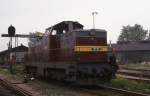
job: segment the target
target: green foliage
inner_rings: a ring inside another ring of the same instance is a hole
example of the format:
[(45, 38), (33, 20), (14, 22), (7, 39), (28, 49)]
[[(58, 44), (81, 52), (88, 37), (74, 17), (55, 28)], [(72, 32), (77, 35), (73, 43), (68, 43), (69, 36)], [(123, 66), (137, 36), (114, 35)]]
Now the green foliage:
[(143, 27), (141, 25), (137, 24), (133, 25), (135, 26), (126, 25), (128, 26), (123, 26), (121, 33), (118, 39), (118, 41), (136, 41), (145, 40), (146, 38), (147, 33), (148, 31), (143, 29)]
[(2, 74), (6, 75), (10, 74), (10, 71), (8, 69), (0, 68), (0, 74)]
[(11, 74), (9, 67), (8, 68), (4, 68), (0, 67), (0, 74), (8, 75), (14, 75), (23, 74), (23, 69), (24, 67), (20, 65), (14, 65), (12, 66), (13, 74)]

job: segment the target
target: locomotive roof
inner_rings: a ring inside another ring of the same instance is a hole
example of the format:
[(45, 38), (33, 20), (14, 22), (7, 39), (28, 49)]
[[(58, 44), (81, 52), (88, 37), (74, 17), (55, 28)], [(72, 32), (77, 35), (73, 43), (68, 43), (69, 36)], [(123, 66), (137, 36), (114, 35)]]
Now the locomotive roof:
[(52, 27), (55, 31), (55, 29), (59, 29), (60, 28), (64, 29), (68, 27), (68, 23), (71, 22), (74, 24), (72, 25), (82, 29), (84, 26), (78, 22), (76, 21), (63, 21), (59, 23), (46, 29), (47, 30), (51, 29)]

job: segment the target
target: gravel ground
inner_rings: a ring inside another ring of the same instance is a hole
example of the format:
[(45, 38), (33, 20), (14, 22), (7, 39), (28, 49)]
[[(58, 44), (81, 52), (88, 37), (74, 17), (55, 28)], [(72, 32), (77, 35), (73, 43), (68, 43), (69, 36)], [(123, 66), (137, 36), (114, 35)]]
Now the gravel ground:
[[(60, 86), (53, 84), (50, 82), (46, 82), (38, 80), (35, 79), (34, 81), (30, 81), (27, 83), (23, 83), (22, 84), (23, 80), (22, 76), (10, 75), (6, 76), (8, 75), (4, 75), (0, 74), (0, 78), (5, 79), (12, 83), (17, 83), (19, 84), (14, 84), (17, 86), (23, 89), (24, 89), (29, 92), (33, 94), (33, 96), (96, 96), (98, 95), (88, 93), (83, 91), (77, 91), (64, 86)], [(14, 95), (9, 95), (12, 96)]]
[[(92, 92), (92, 93), (87, 91), (78, 89), (74, 89), (67, 87), (63, 85), (52, 82), (49, 81), (49, 82), (44, 81), (35, 79), (36, 80), (30, 81), (27, 83), (23, 83), (22, 85), (23, 80), (22, 76), (10, 75), (1, 75), (0, 73), (0, 78), (2, 78), (7, 80), (12, 83), (17, 83), (19, 84), (14, 84), (17, 86), (33, 94), (33, 96), (125, 96), (119, 93), (113, 92), (112, 92), (109, 90), (103, 90), (105, 89), (94, 91), (96, 91), (96, 94)], [(102, 95), (98, 95), (97, 92), (100, 94)], [(13, 96), (12, 94), (11, 96)]]
[(64, 86), (60, 86), (56, 84), (52, 84), (51, 82), (45, 82), (37, 80), (36, 80), (32, 82), (29, 82), (28, 85), (29, 86), (33, 89), (36, 90), (38, 90), (38, 92), (39, 92), (41, 96), (98, 96), (96, 95), (85, 92), (81, 91), (83, 92), (71, 89), (69, 89), (69, 88)]
[(0, 96), (18, 96), (16, 95), (12, 92), (12, 91), (8, 89), (3, 86), (0, 85)]
[[(122, 96), (122, 95), (117, 93), (111, 92), (108, 90), (98, 90), (98, 93), (102, 94), (100, 95), (94, 93), (88, 92), (87, 91), (87, 90), (74, 89), (67, 87), (64, 85), (60, 86), (60, 84), (56, 84), (56, 82), (54, 85), (54, 82), (47, 82), (43, 80), (42, 82), (42, 80), (38, 80), (36, 79), (32, 81), (30, 81), (27, 83), (22, 83), (24, 80), (22, 71), (18, 71), (19, 70), (17, 69), (22, 69), (20, 68), (16, 68), (17, 70), (17, 73), (16, 71), (15, 75), (11, 75), (8, 70), (1, 69), (0, 76), (0, 78), (5, 79), (10, 82), (23, 89), (33, 94), (33, 96)], [(11, 96), (13, 96), (12, 94)]]

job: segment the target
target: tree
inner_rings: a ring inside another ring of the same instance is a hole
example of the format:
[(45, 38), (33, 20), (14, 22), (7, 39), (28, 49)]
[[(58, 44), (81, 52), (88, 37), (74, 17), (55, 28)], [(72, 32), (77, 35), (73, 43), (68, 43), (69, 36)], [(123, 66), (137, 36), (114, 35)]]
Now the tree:
[(138, 41), (145, 40), (147, 35), (148, 30), (144, 30), (142, 26), (138, 24), (133, 25), (135, 26), (126, 25), (128, 26), (123, 26), (122, 31), (121, 29), (121, 33), (118, 39), (118, 41)]

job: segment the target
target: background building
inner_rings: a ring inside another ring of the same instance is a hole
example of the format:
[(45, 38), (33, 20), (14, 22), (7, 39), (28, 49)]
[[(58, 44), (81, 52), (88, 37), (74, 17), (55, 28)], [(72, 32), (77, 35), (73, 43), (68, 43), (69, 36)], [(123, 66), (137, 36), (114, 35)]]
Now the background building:
[(112, 48), (115, 50), (117, 59), (118, 61), (119, 62), (123, 64), (130, 63), (146, 63), (150, 62), (150, 41), (141, 41), (137, 42), (119, 42), (116, 44), (112, 44)]
[(11, 54), (9, 50), (5, 50), (1, 52), (0, 53), (0, 64), (8, 64), (9, 62), (9, 58), (12, 56), (16, 56), (16, 63), (23, 63), (25, 58), (25, 54), (26, 55), (28, 51), (28, 47), (25, 46), (21, 44), (20, 46), (13, 48), (12, 47)]

